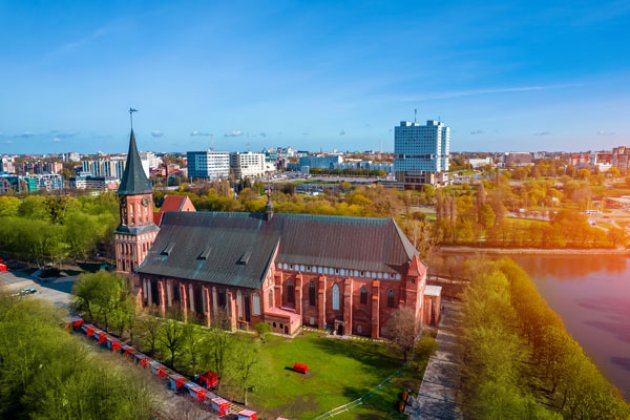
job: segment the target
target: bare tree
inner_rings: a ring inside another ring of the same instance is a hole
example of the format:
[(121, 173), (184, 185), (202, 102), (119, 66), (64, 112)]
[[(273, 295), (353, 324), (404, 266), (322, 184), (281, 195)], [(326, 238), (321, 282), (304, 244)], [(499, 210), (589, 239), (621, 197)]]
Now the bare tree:
[(399, 307), (394, 313), (387, 324), (387, 329), (394, 344), (399, 348), (403, 355), (404, 360), (408, 361), (408, 356), (414, 345), (417, 333), (415, 319), (415, 313), (411, 308), (405, 307)]

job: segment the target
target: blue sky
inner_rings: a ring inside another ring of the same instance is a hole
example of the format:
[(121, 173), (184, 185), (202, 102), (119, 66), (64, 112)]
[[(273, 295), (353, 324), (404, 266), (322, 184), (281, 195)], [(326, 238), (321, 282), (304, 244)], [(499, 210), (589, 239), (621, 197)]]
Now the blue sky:
[(134, 121), (140, 147), (145, 150), (182, 151), (210, 147), (228, 150), (257, 150), (262, 147), (288, 145), (315, 150), (393, 149), (393, 127), (404, 119), (412, 119), (415, 107), (421, 120), (439, 117), (452, 127), (452, 150), (588, 150), (630, 143), (630, 1), (509, 2), (431, 2), (421, 1), (293, 2), (271, 1), (182, 2), (0, 1), (0, 153), (42, 153), (56, 151), (126, 151), (129, 105), (139, 109)]

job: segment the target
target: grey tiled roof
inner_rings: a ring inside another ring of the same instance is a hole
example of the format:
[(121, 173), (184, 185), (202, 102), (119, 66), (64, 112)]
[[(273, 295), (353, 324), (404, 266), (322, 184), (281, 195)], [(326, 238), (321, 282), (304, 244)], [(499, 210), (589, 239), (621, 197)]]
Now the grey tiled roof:
[(390, 273), (403, 273), (407, 264), (417, 253), (392, 219), (292, 214), (274, 214), (272, 220), (266, 221), (264, 214), (253, 213), (205, 212), (165, 212), (160, 231), (146, 259), (137, 272), (252, 288), (259, 288), (271, 262), (274, 251), (278, 249), (277, 262)]
[(130, 141), (125, 170), (118, 191), (118, 195), (126, 195), (141, 194), (151, 192), (152, 190), (151, 184), (146, 175), (142, 166), (142, 162), (137, 147), (134, 132), (132, 128), (130, 135)]

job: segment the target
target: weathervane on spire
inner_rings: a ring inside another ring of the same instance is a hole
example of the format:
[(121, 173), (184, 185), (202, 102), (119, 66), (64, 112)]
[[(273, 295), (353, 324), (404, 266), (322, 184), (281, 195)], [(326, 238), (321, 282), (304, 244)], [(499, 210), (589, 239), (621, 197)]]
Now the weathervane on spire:
[(138, 112), (138, 110), (131, 107), (129, 109), (130, 119), (130, 123), (132, 131), (133, 129), (133, 114), (134, 112)]

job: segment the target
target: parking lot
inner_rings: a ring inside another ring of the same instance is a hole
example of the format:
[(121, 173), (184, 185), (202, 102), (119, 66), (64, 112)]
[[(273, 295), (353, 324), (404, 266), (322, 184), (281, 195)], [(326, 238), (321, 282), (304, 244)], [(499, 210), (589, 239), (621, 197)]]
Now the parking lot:
[(68, 277), (52, 278), (45, 282), (41, 282), (34, 280), (31, 276), (15, 271), (0, 273), (0, 284), (10, 293), (16, 293), (20, 290), (26, 288), (33, 288), (37, 290), (37, 294), (27, 295), (23, 298), (28, 298), (35, 297), (47, 300), (60, 307), (67, 308), (70, 302), (70, 293), (72, 286), (76, 280), (76, 276)]

